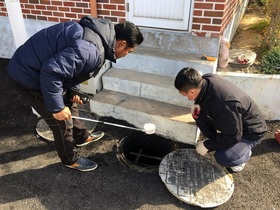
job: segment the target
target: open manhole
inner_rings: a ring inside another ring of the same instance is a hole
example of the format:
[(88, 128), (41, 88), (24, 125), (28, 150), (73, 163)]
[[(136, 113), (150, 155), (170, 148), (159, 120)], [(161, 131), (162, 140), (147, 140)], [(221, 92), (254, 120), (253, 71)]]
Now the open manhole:
[(155, 135), (148, 135), (144, 133), (137, 132), (123, 138), (120, 142), (118, 147), (117, 156), (118, 158), (123, 164), (131, 169), (135, 169), (141, 172), (157, 172), (161, 161), (166, 155), (175, 150), (179, 148), (187, 147), (187, 145), (169, 140), (159, 136)]

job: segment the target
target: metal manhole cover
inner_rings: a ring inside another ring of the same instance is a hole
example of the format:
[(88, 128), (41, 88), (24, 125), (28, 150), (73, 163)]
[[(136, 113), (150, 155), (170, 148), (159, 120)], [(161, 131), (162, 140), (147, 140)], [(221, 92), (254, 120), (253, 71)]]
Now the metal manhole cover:
[[(50, 130), (48, 125), (42, 117), (38, 122), (36, 126), (36, 131), (38, 135), (48, 141), (54, 141), (53, 132)], [(88, 132), (92, 132), (95, 128), (97, 124), (96, 122), (84, 121), (83, 122), (86, 127), (88, 131)], [(90, 113), (83, 111), (79, 111), (81, 117), (92, 119), (96, 119)]]
[(221, 205), (222, 204), (229, 200), (233, 193), (234, 189), (234, 183), (232, 175), (225, 172), (222, 167), (213, 161), (206, 157), (203, 157), (196, 153), (195, 149), (180, 149), (167, 154), (162, 160), (159, 167), (159, 174), (167, 189), (176, 197), (186, 203), (202, 207), (209, 208)]

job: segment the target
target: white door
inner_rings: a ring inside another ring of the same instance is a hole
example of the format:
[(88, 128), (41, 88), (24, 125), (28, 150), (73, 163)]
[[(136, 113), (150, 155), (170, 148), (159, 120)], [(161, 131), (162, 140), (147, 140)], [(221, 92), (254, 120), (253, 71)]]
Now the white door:
[(190, 18), (192, 14), (193, 0), (127, 0), (127, 19), (132, 22), (139, 26), (143, 26), (147, 27), (158, 28), (171, 29), (184, 30), (188, 31), (190, 27)]

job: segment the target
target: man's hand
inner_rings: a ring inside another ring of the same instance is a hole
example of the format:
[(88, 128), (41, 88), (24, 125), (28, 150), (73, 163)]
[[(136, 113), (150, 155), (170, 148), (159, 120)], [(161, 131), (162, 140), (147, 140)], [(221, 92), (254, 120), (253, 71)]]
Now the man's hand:
[(194, 104), (191, 108), (191, 113), (194, 119), (198, 118), (199, 113), (200, 115), (201, 108), (198, 104)]
[(81, 104), (83, 104), (83, 102), (78, 95), (74, 95), (72, 99), (70, 99), (72, 103)]
[(61, 121), (62, 120), (70, 119), (71, 117), (71, 112), (69, 108), (67, 107), (66, 106), (63, 110), (57, 113), (53, 113), (53, 117), (56, 119)]
[(196, 145), (196, 149), (197, 153), (203, 156), (205, 156), (207, 154), (208, 150), (204, 145), (204, 141), (206, 140), (202, 141), (199, 141)]

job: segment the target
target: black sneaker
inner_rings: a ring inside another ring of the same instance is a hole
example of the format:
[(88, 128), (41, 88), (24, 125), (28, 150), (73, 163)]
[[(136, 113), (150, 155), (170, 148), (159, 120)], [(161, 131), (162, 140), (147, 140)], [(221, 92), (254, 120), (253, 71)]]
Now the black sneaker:
[(79, 157), (77, 161), (74, 163), (70, 165), (64, 165), (67, 167), (81, 171), (91, 171), (97, 168), (98, 166), (98, 164), (91, 160), (85, 158)]
[(103, 137), (104, 136), (104, 132), (100, 131), (96, 131), (98, 132), (94, 132), (90, 133), (89, 137), (84, 141), (86, 142), (80, 143), (76, 143), (76, 147), (77, 146), (79, 147), (84, 146), (90, 143), (97, 141)]

